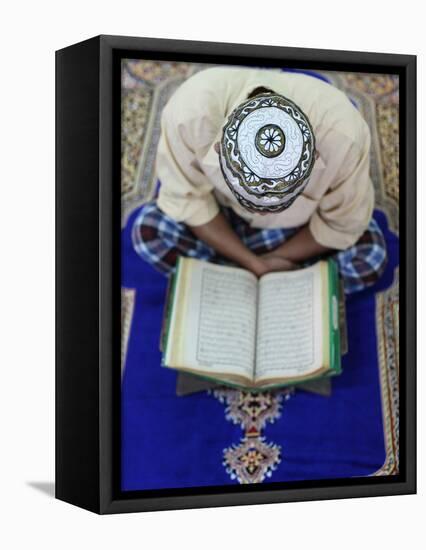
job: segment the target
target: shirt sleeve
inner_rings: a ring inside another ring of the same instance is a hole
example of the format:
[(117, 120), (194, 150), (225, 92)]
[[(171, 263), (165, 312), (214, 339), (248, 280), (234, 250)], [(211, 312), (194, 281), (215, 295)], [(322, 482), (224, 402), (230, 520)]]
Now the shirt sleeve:
[[(156, 171), (161, 183), (157, 202), (160, 209), (175, 220), (193, 226), (201, 225), (209, 222), (218, 214), (219, 208), (213, 193), (213, 186), (200, 168), (197, 159), (197, 154), (193, 144), (195, 135), (200, 134), (200, 127), (204, 120), (180, 121), (176, 119), (174, 111), (166, 108), (163, 112), (160, 137), (156, 161)], [(208, 128), (204, 135), (209, 135)]]
[(353, 246), (365, 231), (371, 219), (374, 206), (374, 191), (369, 173), (370, 133), (366, 124), (364, 125), (360, 141), (347, 144), (344, 139), (340, 139), (340, 146), (336, 145), (335, 158), (330, 162), (339, 166), (335, 173), (332, 184), (319, 202), (319, 206), (311, 218), (309, 226), (314, 239), (323, 246), (333, 249), (343, 250)]

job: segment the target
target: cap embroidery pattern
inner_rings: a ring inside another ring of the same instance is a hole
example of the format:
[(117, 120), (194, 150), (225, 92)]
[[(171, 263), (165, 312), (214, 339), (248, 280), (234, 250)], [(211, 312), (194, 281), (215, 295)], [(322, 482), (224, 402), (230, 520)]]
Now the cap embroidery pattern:
[(220, 147), (220, 164), (225, 181), (241, 204), (249, 209), (263, 211), (277, 212), (289, 207), (295, 199), (303, 190), (307, 183), (315, 161), (315, 138), (310, 122), (298, 106), (288, 99), (278, 94), (264, 94), (248, 100), (237, 107), (230, 115), (224, 127)]

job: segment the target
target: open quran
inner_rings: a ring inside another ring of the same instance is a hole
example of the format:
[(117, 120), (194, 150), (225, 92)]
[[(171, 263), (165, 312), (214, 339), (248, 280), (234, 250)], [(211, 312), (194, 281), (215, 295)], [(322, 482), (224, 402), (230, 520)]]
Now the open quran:
[(321, 261), (309, 267), (294, 271), (268, 273), (259, 279), (250, 272), (241, 268), (224, 266), (187, 258), (179, 258), (176, 271), (170, 283), (162, 336), (163, 366), (194, 374), (226, 384), (254, 391), (295, 384), (325, 376), (332, 376), (341, 373), (341, 362), (338, 303), (339, 289), (337, 267), (333, 260)]

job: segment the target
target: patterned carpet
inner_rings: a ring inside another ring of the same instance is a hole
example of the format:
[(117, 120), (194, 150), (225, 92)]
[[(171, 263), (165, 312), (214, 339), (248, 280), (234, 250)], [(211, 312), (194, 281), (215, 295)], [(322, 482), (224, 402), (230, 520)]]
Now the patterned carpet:
[[(159, 115), (166, 101), (177, 87), (193, 73), (203, 69), (203, 65), (183, 63), (125, 60), (122, 66), (122, 224), (123, 230), (137, 208), (152, 197), (155, 191), (154, 161), (159, 134)], [(398, 237), (399, 168), (398, 164), (399, 110), (398, 77), (390, 75), (380, 75), (336, 72), (321, 72), (314, 75), (328, 81), (345, 92), (361, 112), (369, 125), (372, 137), (371, 172), (376, 194), (376, 207), (382, 214), (390, 232)], [(268, 441), (263, 433), (268, 425), (279, 422), (285, 402), (293, 397), (291, 390), (269, 393), (254, 394), (230, 389), (221, 389), (211, 393), (225, 408), (225, 419), (240, 429), (240, 434), (223, 449), (222, 457), (218, 457), (230, 479), (239, 483), (254, 483), (274, 479), (274, 471), (283, 459), (281, 445), (274, 441)], [(388, 475), (398, 473), (399, 461), (398, 456), (399, 352), (399, 299), (398, 272), (397, 268), (387, 287), (374, 293), (378, 376), (379, 376), (385, 458), (382, 466), (366, 475)], [(132, 326), (136, 289), (122, 287), (122, 369), (124, 370)], [(122, 453), (128, 452), (125, 444)]]

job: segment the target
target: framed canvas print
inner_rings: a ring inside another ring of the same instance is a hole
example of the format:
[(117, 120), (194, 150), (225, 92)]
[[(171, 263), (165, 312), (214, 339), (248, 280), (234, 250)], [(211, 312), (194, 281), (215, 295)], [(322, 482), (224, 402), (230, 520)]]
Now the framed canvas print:
[(56, 52), (57, 182), (56, 497), (98, 513), (109, 513), (415, 493), (415, 276), (416, 56), (100, 36)]

